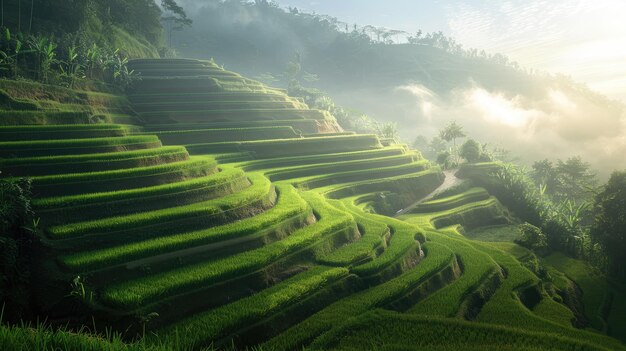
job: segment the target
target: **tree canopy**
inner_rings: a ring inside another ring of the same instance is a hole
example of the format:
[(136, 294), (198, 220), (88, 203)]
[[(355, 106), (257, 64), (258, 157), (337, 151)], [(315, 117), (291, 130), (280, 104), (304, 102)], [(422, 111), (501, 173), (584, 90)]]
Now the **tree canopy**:
[(603, 246), (608, 257), (609, 261), (609, 270), (615, 275), (622, 278), (626, 277), (626, 242), (626, 171), (613, 173), (603, 191), (596, 196), (595, 203), (596, 219), (591, 231), (593, 238)]

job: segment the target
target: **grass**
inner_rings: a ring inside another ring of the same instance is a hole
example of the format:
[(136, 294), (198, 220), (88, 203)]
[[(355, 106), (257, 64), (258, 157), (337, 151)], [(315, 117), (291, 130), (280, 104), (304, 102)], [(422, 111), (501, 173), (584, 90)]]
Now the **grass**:
[(374, 168), (369, 168), (333, 173), (329, 173), (317, 176), (310, 176), (292, 179), (291, 181), (298, 187), (311, 189), (318, 188), (345, 183), (353, 183), (363, 181), (370, 183), (377, 179), (386, 178), (391, 178), (411, 174), (415, 174), (423, 171), (430, 166), (428, 161), (423, 160), (416, 162), (394, 166)]
[(609, 292), (609, 284), (599, 271), (595, 270), (586, 263), (582, 261), (571, 258), (561, 253), (555, 253), (541, 260), (546, 264), (555, 268), (563, 273), (577, 284), (582, 291), (582, 301), (584, 308), (584, 312), (593, 327), (599, 330), (603, 330), (605, 325), (604, 319), (602, 315), (602, 309)]
[(343, 203), (333, 199), (330, 203), (338, 209), (350, 213), (355, 219), (359, 225), (361, 235), (360, 239), (322, 256), (318, 258), (319, 263), (335, 266), (347, 266), (373, 260), (377, 257), (378, 253), (377, 251), (385, 249), (390, 235), (389, 227), (384, 223), (376, 221), (355, 211), (349, 211)]
[(260, 160), (256, 160), (244, 162), (238, 165), (247, 171), (276, 168), (298, 166), (325, 163), (352, 161), (358, 160), (401, 155), (407, 151), (402, 148), (387, 148), (380, 149), (360, 151), (337, 153), (318, 155), (273, 158)]
[[(131, 344), (124, 342), (121, 335), (117, 333), (112, 333), (105, 337), (90, 334), (86, 328), (76, 331), (72, 331), (64, 329), (55, 329), (38, 324), (37, 326), (32, 327), (28, 325), (14, 326), (0, 325), (0, 346), (3, 350), (20, 351), (43, 351), (66, 350), (97, 351), (161, 351), (172, 350), (171, 348), (160, 345), (147, 345), (140, 342)], [(177, 350), (184, 350), (181, 347)]]
[(212, 129), (262, 127), (279, 127), (290, 126), (299, 131), (309, 133), (315, 132), (318, 130), (317, 121), (304, 119), (288, 119), (284, 120), (268, 120), (246, 121), (231, 121), (213, 122), (193, 123), (161, 124), (153, 124), (142, 127), (145, 132), (150, 132), (185, 130)]
[(312, 207), (319, 219), (316, 223), (299, 230), (282, 240), (258, 249), (237, 254), (209, 262), (197, 264), (152, 275), (139, 279), (110, 286), (103, 291), (102, 300), (109, 305), (125, 309), (132, 308), (192, 289), (211, 284), (258, 270), (287, 255), (311, 246), (323, 238), (352, 227), (354, 222), (352, 216), (337, 210), (327, 204), (321, 196), (314, 194), (303, 194), (304, 198)]
[(470, 231), (464, 233), (464, 236), (471, 239), (483, 241), (488, 242), (512, 242), (519, 238), (519, 230), (518, 225), (498, 225), (494, 226), (480, 227)]
[(448, 265), (454, 257), (452, 253), (447, 247), (434, 243), (426, 243), (427, 257), (420, 264), (396, 278), (345, 298), (332, 304), (263, 344), (262, 347), (272, 350), (295, 350), (310, 342), (325, 332), (340, 324), (374, 308), (384, 306), (401, 298), (424, 282), (431, 276)]
[(76, 271), (89, 270), (142, 258), (191, 247), (249, 236), (254, 236), (270, 230), (278, 230), (282, 223), (296, 216), (308, 217), (311, 212), (309, 205), (297, 194), (295, 189), (288, 185), (277, 185), (279, 195), (275, 206), (259, 215), (224, 225), (196, 231), (161, 237), (135, 243), (128, 243), (109, 248), (93, 250), (87, 250), (60, 258), (60, 262), (66, 267)]
[(381, 179), (358, 181), (336, 185), (330, 185), (316, 190), (328, 197), (336, 199), (377, 192), (393, 192), (397, 194), (405, 194), (414, 201), (416, 197), (427, 194), (436, 188), (441, 182), (443, 177), (441, 171), (436, 168), (431, 168), (420, 172), (393, 177), (388, 177)]
[(157, 136), (151, 135), (144, 135), (142, 136), (133, 136), (102, 138), (71, 139), (67, 140), (47, 140), (0, 142), (0, 155), (4, 157), (25, 157), (65, 155), (92, 153), (148, 148), (162, 146)]
[(157, 102), (141, 103), (135, 103), (134, 107), (137, 112), (144, 113), (159, 111), (177, 111), (182, 110), (186, 111), (199, 110), (236, 109), (307, 109), (306, 105), (300, 103), (294, 100), (272, 101), (248, 101), (244, 100), (236, 101), (184, 101)]
[(347, 277), (349, 271), (344, 268), (314, 267), (287, 280), (251, 296), (204, 313), (197, 314), (185, 320), (174, 324), (166, 329), (158, 331), (160, 336), (155, 338), (160, 343), (177, 347), (194, 348), (212, 342), (253, 324), (258, 321), (280, 311), (343, 278)]
[[(426, 228), (442, 228), (457, 224), (463, 225), (466, 229), (470, 229), (487, 225), (502, 224), (508, 220), (502, 207), (495, 197), (490, 197), (485, 200), (467, 203), (458, 207), (454, 207), (446, 210), (432, 213), (423, 213), (415, 214), (411, 213), (400, 216), (401, 219)], [(446, 201), (446, 197), (436, 201)]]
[(387, 156), (376, 158), (372, 158), (357, 160), (306, 165), (291, 167), (275, 169), (270, 170), (264, 173), (273, 181), (278, 181), (287, 179), (304, 178), (322, 175), (334, 178), (340, 177), (343, 172), (355, 172), (364, 171), (370, 169), (381, 169), (389, 167), (400, 166), (410, 164), (416, 161), (416, 154), (405, 154), (395, 156)]
[[(262, 175), (252, 173), (248, 175), (252, 185), (243, 191), (225, 196), (220, 198), (192, 204), (133, 214), (50, 227), (48, 231), (50, 236), (55, 239), (62, 239), (97, 233), (115, 236), (119, 231), (130, 232), (134, 234), (147, 230), (154, 234), (181, 227), (186, 221), (210, 224), (212, 216), (231, 211), (259, 201), (263, 202), (273, 191), (273, 185)], [(154, 227), (155, 225), (159, 227), (149, 229), (145, 227)]]
[(270, 109), (271, 108), (263, 109), (244, 108), (240, 109), (226, 109), (204, 110), (175, 111), (160, 111), (139, 113), (140, 117), (145, 120), (152, 123), (169, 119), (181, 122), (196, 122), (214, 119), (225, 120), (223, 119), (238, 120), (273, 119), (301, 119), (330, 120), (330, 116), (325, 111), (302, 109), (293, 108), (289, 109), (278, 108)]
[(94, 192), (112, 191), (166, 183), (210, 174), (217, 171), (217, 163), (214, 159), (206, 157), (193, 157), (188, 160), (152, 166), (96, 172), (77, 173), (31, 177), (35, 191), (42, 195), (53, 196), (59, 194), (76, 194)]
[(541, 311), (532, 311), (525, 307), (519, 299), (518, 292), (520, 288), (532, 286), (539, 283), (539, 279), (531, 272), (512, 256), (492, 247), (488, 244), (476, 242), (472, 242), (472, 245), (489, 254), (508, 274), (500, 287), (491, 298), (483, 307), (480, 313), (477, 317), (477, 321), (503, 325), (538, 332), (550, 332), (566, 337), (585, 341), (604, 346), (610, 349), (623, 349), (623, 345), (617, 341), (597, 333), (589, 332), (562, 325), (557, 322), (563, 319), (563, 314), (572, 316), (565, 306), (553, 301), (547, 296), (543, 297), (545, 303), (553, 304), (553, 309), (560, 309), (557, 321), (551, 320), (553, 316), (536, 313)]
[[(52, 240), (42, 240), (54, 262), (59, 264), (61, 278), (76, 274), (86, 278), (87, 289), (97, 293), (95, 304), (83, 312), (125, 323), (153, 310), (163, 315), (149, 326), (160, 328), (161, 337), (149, 335), (145, 342), (125, 345), (118, 339), (106, 340), (56, 331), (10, 330), (0, 326), (0, 348), (121, 349), (196, 349), (209, 344), (225, 345), (232, 338), (244, 346), (261, 339), (265, 350), (313, 349), (542, 350), (571, 350), (624, 349), (623, 345), (602, 335), (571, 328), (573, 314), (535, 273), (540, 268), (535, 255), (510, 243), (489, 243), (467, 240), (461, 235), (459, 223), (469, 228), (507, 221), (508, 213), (483, 188), (458, 188), (422, 204), (402, 221), (361, 211), (361, 207), (392, 212), (424, 197), (441, 183), (442, 172), (404, 146), (388, 139), (338, 132), (327, 112), (306, 109), (302, 101), (209, 63), (190, 60), (139, 60), (130, 65), (145, 74), (131, 98), (147, 125), (142, 129), (118, 125), (77, 125), (0, 127), (0, 157), (0, 165), (34, 176), (35, 191), (42, 195), (33, 202), (43, 224), (58, 223), (49, 228)], [(59, 115), (46, 111), (0, 112), (5, 123), (87, 123), (94, 111), (83, 100), (93, 101), (105, 120), (131, 121), (124, 97), (50, 90), (64, 99), (42, 100), (47, 92), (39, 88), (35, 104), (28, 95), (10, 101), (25, 108), (58, 108)], [(622, 288), (596, 276), (606, 285), (594, 285), (593, 272), (564, 258), (546, 258), (581, 281), (584, 302), (597, 311), (607, 302), (606, 293), (614, 295), (608, 320), (614, 336), (626, 335), (623, 320), (626, 306)], [(507, 238), (510, 227), (480, 228), (466, 235), (490, 240)], [(497, 162), (462, 166), (459, 174), (479, 175), (499, 168)], [(174, 163), (189, 156), (183, 147), (160, 147), (159, 135), (167, 143), (190, 144), (189, 152), (217, 154)], [(237, 163), (214, 174), (206, 174), (218, 169), (216, 161)], [(55, 303), (46, 290), (40, 294), (43, 305)], [(53, 295), (62, 282), (49, 280)], [(316, 190), (301, 193), (289, 183)], [(125, 136), (127, 132), (159, 134)], [(276, 194), (269, 179), (278, 181)]]
[(495, 272), (499, 271), (498, 265), (486, 254), (472, 247), (461, 240), (449, 239), (451, 244), (454, 243), (454, 251), (458, 258), (463, 269), (463, 275), (452, 284), (448, 285), (421, 301), (407, 312), (422, 315), (448, 317), (452, 317), (461, 312), (460, 310), (462, 303), (471, 292), (478, 288), (482, 281)]
[(261, 158), (284, 157), (289, 156), (358, 151), (381, 148), (378, 139), (375, 135), (349, 135), (347, 136), (308, 138), (284, 139), (274, 140), (252, 141), (197, 144), (187, 145), (188, 151), (193, 154), (247, 151), (254, 152), (257, 157)]
[(412, 213), (445, 211), (446, 210), (464, 205), (473, 202), (485, 200), (489, 198), (488, 192), (484, 189), (475, 187), (459, 194), (427, 201), (420, 204), (412, 211)]
[(251, 184), (241, 169), (224, 168), (221, 172), (198, 178), (155, 186), (109, 192), (74, 195), (37, 199), (33, 200), (34, 208), (48, 226), (49, 225), (100, 218), (134, 212), (147, 211), (188, 204), (213, 199), (243, 190)]
[(182, 130), (158, 132), (151, 132), (159, 137), (163, 144), (167, 145), (178, 144), (189, 144), (207, 142), (217, 142), (240, 141), (267, 139), (281, 139), (294, 138), (300, 136), (291, 126), (272, 126), (270, 127), (256, 127), (234, 128), (205, 129), (193, 130)]
[(129, 126), (110, 124), (77, 124), (73, 125), (34, 125), (12, 126), (0, 126), (0, 141), (18, 141), (50, 139), (64, 139), (87, 138), (117, 137), (124, 136), (129, 132)]
[(20, 158), (0, 159), (0, 165), (6, 173), (17, 175), (46, 175), (68, 173), (81, 173), (113, 170), (117, 169), (138, 167), (185, 160), (189, 157), (185, 147), (175, 146), (138, 150), (120, 152), (113, 152), (94, 154), (59, 156), (47, 156)]
[(543, 332), (532, 332), (513, 327), (505, 327), (473, 322), (402, 314), (381, 310), (375, 310), (356, 318), (328, 333), (314, 343), (310, 350), (413, 350), (417, 349), (450, 351), (457, 350), (563, 350), (607, 351), (612, 349), (604, 345), (582, 340), (577, 340), (554, 334)]

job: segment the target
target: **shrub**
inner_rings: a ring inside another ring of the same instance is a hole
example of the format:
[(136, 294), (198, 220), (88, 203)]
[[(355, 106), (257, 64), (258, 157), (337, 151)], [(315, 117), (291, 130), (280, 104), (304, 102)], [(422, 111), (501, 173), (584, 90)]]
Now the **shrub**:
[(515, 242), (534, 251), (541, 252), (546, 250), (548, 245), (546, 236), (541, 230), (541, 229), (529, 223), (522, 223), (519, 227), (520, 238)]

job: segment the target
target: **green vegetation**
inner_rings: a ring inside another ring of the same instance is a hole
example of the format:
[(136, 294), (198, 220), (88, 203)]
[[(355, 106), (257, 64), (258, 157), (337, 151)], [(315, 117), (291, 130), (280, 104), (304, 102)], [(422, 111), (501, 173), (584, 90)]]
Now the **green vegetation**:
[[(498, 163), (463, 164), (459, 175), (475, 179), (451, 187), (450, 179), (416, 152), (396, 140), (398, 129), (392, 124), (375, 124), (372, 135), (343, 131), (328, 113), (342, 109), (321, 98), (314, 110), (281, 91), (222, 69), (211, 61), (142, 59), (127, 64), (145, 78), (133, 87), (128, 100), (63, 88), (51, 88), (52, 100), (45, 98), (45, 91), (12, 84), (8, 104), (25, 107), (23, 118), (42, 124), (0, 126), (0, 168), (12, 177), (2, 179), (2, 196), (12, 200), (1, 206), (3, 222), (2, 255), (2, 299), (9, 302), (11, 320), (28, 319), (23, 303), (36, 315), (49, 315), (55, 326), (61, 320), (78, 333), (57, 330), (1, 327), (0, 344), (91, 349), (140, 350), (262, 347), (270, 350), (401, 348), (496, 350), (539, 349), (622, 350), (624, 345), (600, 333), (574, 328), (586, 326), (584, 317), (597, 312), (602, 323), (591, 322), (591, 328), (616, 336), (624, 329), (622, 286), (605, 278), (593, 280), (590, 272), (560, 256), (537, 259), (549, 238), (548, 226), (527, 224), (534, 218), (545, 219), (528, 179)], [(54, 125), (51, 109), (61, 107), (88, 114), (84, 123)], [(90, 100), (110, 118), (115, 115), (133, 125), (90, 123)], [(466, 141), (456, 159), (480, 160), (485, 147)], [(521, 229), (520, 242), (533, 251), (511, 243), (491, 243), (466, 239), (509, 238), (511, 228)], [(84, 335), (84, 325), (107, 327), (105, 337)], [(609, 187), (597, 203), (609, 209), (615, 188)], [(298, 89), (307, 72), (295, 69), (291, 89)], [(14, 177), (30, 176), (35, 197), (31, 202), (27, 182)], [(33, 267), (34, 280), (21, 275), (20, 267)], [(165, 16), (183, 16), (170, 6)], [(578, 282), (583, 294), (576, 294), (574, 281)], [(453, 144), (458, 131), (446, 136)], [(171, 45), (181, 39), (174, 33)], [(403, 210), (397, 219), (388, 216)]]
[(315, 224), (306, 227), (297, 231), (285, 239), (256, 250), (238, 254), (206, 263), (197, 264), (192, 266), (152, 275), (142, 279), (111, 286), (104, 291), (103, 300), (108, 304), (125, 308), (132, 308), (172, 294), (179, 293), (224, 279), (233, 277), (260, 269), (280, 258), (313, 245), (320, 239), (334, 235), (351, 229), (353, 225), (353, 218), (348, 214), (337, 210), (326, 204), (321, 196), (313, 194), (303, 194), (304, 198), (310, 203), (319, 219)]
[(93, 172), (122, 169), (180, 161), (188, 159), (188, 153), (183, 147), (174, 146), (121, 152), (96, 154), (61, 156), (46, 156), (4, 159), (0, 161), (0, 165), (6, 173), (16, 176), (25, 171), (26, 167), (29, 175), (49, 175), (57, 173), (61, 174), (83, 172)]
[[(199, 222), (210, 221), (211, 218), (224, 212), (228, 212), (256, 202), (264, 203), (271, 200), (273, 188), (270, 182), (264, 176), (251, 174), (249, 176), (252, 185), (240, 192), (223, 197), (217, 200), (211, 200), (204, 202), (152, 211), (144, 212), (111, 218), (107, 218), (52, 227), (48, 229), (50, 236), (59, 239), (99, 233), (118, 236), (120, 231), (131, 232), (136, 235), (143, 231), (147, 231), (154, 235), (159, 232), (169, 229), (177, 228)], [(154, 224), (159, 223), (159, 228), (145, 228)]]
[[(197, 347), (211, 342), (254, 323), (295, 303), (306, 298), (316, 291), (324, 288), (336, 281), (348, 275), (348, 270), (344, 268), (337, 268), (315, 267), (288, 280), (252, 296), (203, 314), (197, 315), (189, 319), (176, 324), (163, 331), (164, 339), (164, 344), (179, 347)], [(273, 303), (266, 303), (269, 299)]]
[(5, 157), (29, 157), (42, 156), (71, 155), (91, 153), (119, 151), (150, 148), (162, 146), (159, 140), (155, 135), (150, 135), (146, 136), (133, 136), (87, 139), (53, 140), (19, 141), (5, 142), (0, 142), (0, 146), (2, 149), (1, 155)]
[[(512, 327), (504, 327), (487, 324), (451, 319), (445, 319), (411, 315), (404, 315), (382, 310), (375, 310), (371, 312), (353, 320), (342, 328), (318, 340), (313, 344), (312, 349), (329, 350), (386, 349), (406, 349), (423, 348), (431, 350), (496, 350), (610, 350), (605, 347), (580, 340), (575, 340), (557, 335), (543, 332), (528, 332)], [(385, 324), (385, 329), (379, 326)], [(393, 339), (393, 343), (388, 342)]]
[(163, 236), (156, 239), (143, 241), (131, 244), (126, 244), (110, 248), (91, 251), (85, 251), (60, 258), (63, 265), (75, 270), (83, 270), (112, 265), (118, 263), (191, 247), (250, 236), (251, 237), (274, 230), (279, 231), (282, 223), (296, 217), (308, 217), (311, 213), (308, 205), (296, 192), (292, 186), (278, 185), (279, 194), (276, 205), (267, 211), (256, 216), (224, 225), (202, 230), (174, 235)]

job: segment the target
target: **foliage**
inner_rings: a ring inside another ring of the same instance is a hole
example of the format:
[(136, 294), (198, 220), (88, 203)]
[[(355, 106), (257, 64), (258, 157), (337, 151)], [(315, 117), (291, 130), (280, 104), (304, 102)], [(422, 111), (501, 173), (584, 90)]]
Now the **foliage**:
[(579, 157), (571, 157), (564, 161), (559, 159), (555, 165), (550, 161), (546, 159), (539, 161), (533, 163), (531, 175), (536, 184), (548, 195), (557, 201), (569, 200), (578, 203), (586, 202), (591, 200), (596, 191), (598, 181), (596, 175), (590, 170), (590, 166)]
[(182, 30), (186, 26), (191, 26), (193, 22), (192, 20), (188, 18), (186, 13), (182, 7), (177, 4), (175, 0), (161, 0), (161, 5), (166, 14), (160, 19), (166, 23), (168, 33), (168, 37), (169, 47), (172, 48), (172, 32)]
[(163, 236), (158, 238), (141, 241), (134, 243), (125, 243), (116, 247), (98, 249), (72, 254), (61, 258), (61, 262), (67, 267), (73, 270), (84, 269), (91, 269), (141, 258), (152, 255), (174, 251), (194, 246), (229, 240), (266, 231), (279, 230), (281, 226), (291, 218), (300, 214), (308, 215), (310, 211), (309, 207), (296, 192), (293, 187), (287, 185), (278, 187), (280, 191), (277, 204), (269, 210), (259, 215), (239, 221), (198, 231)]
[(524, 223), (519, 225), (519, 229), (520, 237), (516, 242), (525, 247), (532, 250), (539, 252), (543, 252), (547, 247), (547, 240), (541, 229), (529, 223)]
[(100, 46), (95, 43), (87, 44), (80, 41), (78, 37), (64, 36), (61, 40), (41, 35), (30, 35), (19, 33), (13, 35), (8, 28), (3, 28), (4, 35), (0, 39), (0, 77), (16, 79), (20, 77), (31, 79), (44, 83), (60, 85), (73, 88), (78, 81), (89, 80), (100, 80), (124, 89), (139, 77), (128, 66), (128, 57), (118, 49), (112, 49), (108, 46)]
[(399, 137), (399, 132), (397, 123), (393, 122), (384, 122), (386, 123), (379, 124), (377, 130), (378, 128), (378, 135), (384, 138), (394, 139), (398, 139)]
[(453, 168), (454, 164), (452, 160), (451, 161), (451, 156), (452, 156), (449, 151), (443, 151), (438, 154), (436, 158), (436, 162), (445, 170), (448, 169)]
[(622, 279), (626, 278), (626, 257), (623, 252), (626, 252), (626, 172), (615, 172), (611, 176), (605, 188), (596, 196), (595, 203), (595, 208), (596, 216), (591, 233), (593, 238), (602, 245), (609, 261), (609, 269), (610, 273)]
[(481, 149), (481, 145), (473, 139), (468, 139), (461, 147), (459, 151), (459, 156), (463, 158), (469, 162), (472, 163), (480, 161), (481, 157), (482, 150)]
[(15, 320), (26, 317), (29, 312), (29, 290), (30, 272), (29, 267), (31, 258), (32, 234), (36, 231), (39, 221), (35, 219), (31, 204), (31, 184), (29, 179), (0, 179), (0, 304), (6, 317), (10, 320)]
[(457, 147), (456, 141), (458, 138), (462, 138), (466, 136), (462, 126), (455, 121), (449, 123), (439, 131), (439, 138), (447, 142), (452, 141), (453, 145), (451, 154), (454, 156), (454, 164), (457, 165), (459, 164), (459, 150)]
[[(40, 33), (45, 33), (51, 37), (61, 38), (66, 35), (79, 33), (90, 41), (98, 41), (98, 45), (113, 44), (98, 31), (111, 33), (113, 27), (119, 27), (133, 35), (146, 40), (155, 46), (159, 46), (161, 41), (162, 29), (159, 19), (162, 12), (153, 0), (109, 0), (105, 1), (91, 0), (69, 1), (45, 0), (31, 0), (28, 13), (16, 7), (7, 5), (3, 8), (4, 26), (10, 28), (12, 32), (30, 35)], [(33, 16), (27, 19), (26, 15)], [(25, 23), (29, 22), (28, 29)]]

